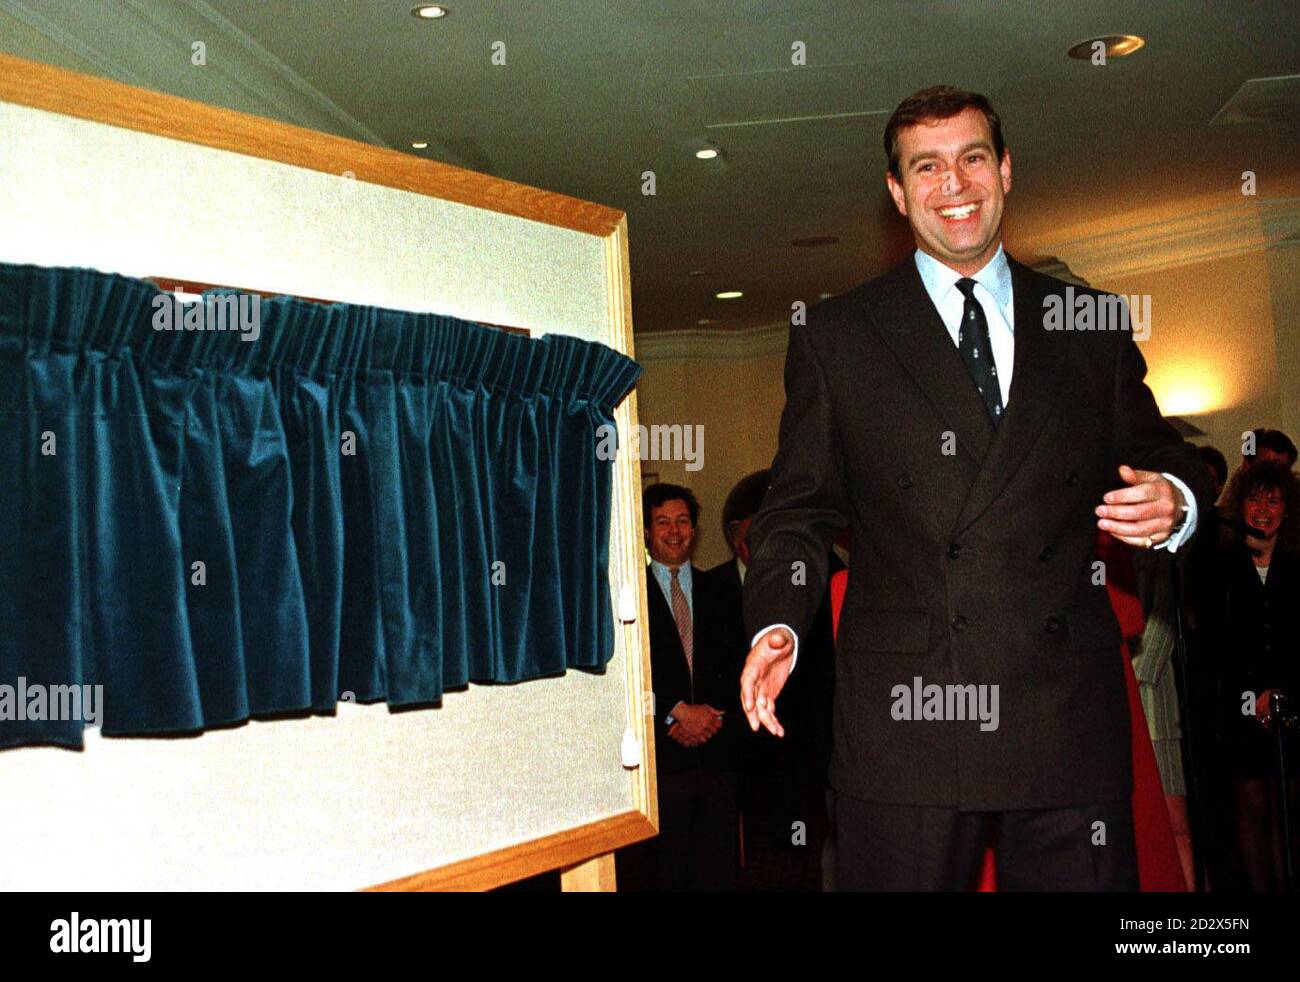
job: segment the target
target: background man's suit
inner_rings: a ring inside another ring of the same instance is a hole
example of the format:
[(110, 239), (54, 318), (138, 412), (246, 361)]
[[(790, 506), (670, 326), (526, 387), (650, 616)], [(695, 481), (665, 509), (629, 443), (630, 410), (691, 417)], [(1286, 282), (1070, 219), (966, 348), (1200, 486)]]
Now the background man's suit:
[[(689, 770), (734, 771), (738, 768), (740, 747), (746, 731), (739, 704), (739, 676), (748, 645), (740, 646), (732, 635), (716, 577), (695, 567), (692, 571), (692, 615), (694, 634), (693, 673), (688, 671), (684, 652), (671, 609), (654, 577), (647, 576), (649, 631), (655, 707), (656, 771), (663, 775)], [(727, 712), (722, 730), (700, 747), (687, 748), (668, 736), (664, 720), (679, 700), (691, 704), (706, 704)]]
[[(752, 632), (783, 622), (802, 637), (813, 621), (826, 580), (826, 547), (847, 521), (852, 528), (853, 560), (837, 647), (832, 785), (859, 801), (998, 812), (1126, 801), (1131, 789), (1128, 713), (1117, 623), (1093, 568), (1094, 508), (1119, 481), (1118, 464), (1175, 475), (1193, 489), (1203, 513), (1209, 506), (1208, 476), (1195, 451), (1163, 420), (1143, 379), (1146, 365), (1129, 332), (1045, 331), (1043, 298), (1064, 293), (1066, 284), (1011, 261), (1015, 323), (1015, 361), (1008, 404), (996, 428), (910, 257), (890, 274), (811, 309), (806, 327), (792, 329), (786, 367), (786, 400), (770, 490), (748, 533), (752, 562), (745, 584), (746, 627)], [(902, 721), (891, 718), (892, 690), (917, 676), (927, 684), (997, 684), (1000, 688), (1000, 727), (984, 733), (977, 722)], [(806, 581), (791, 581), (793, 560), (807, 563)], [(953, 436), (956, 453), (943, 452)]]
[[(677, 626), (662, 589), (653, 576), (647, 575), (649, 633), (654, 690), (656, 767), (659, 783), (661, 835), (646, 845), (645, 856), (632, 860), (650, 867), (648, 886), (674, 890), (735, 888), (738, 843), (737, 794), (742, 747), (747, 734), (739, 699), (739, 675), (748, 646), (734, 638), (714, 576), (692, 568), (693, 674), (688, 668)], [(677, 703), (707, 704), (726, 713), (721, 730), (699, 747), (685, 747), (669, 736), (665, 718)]]

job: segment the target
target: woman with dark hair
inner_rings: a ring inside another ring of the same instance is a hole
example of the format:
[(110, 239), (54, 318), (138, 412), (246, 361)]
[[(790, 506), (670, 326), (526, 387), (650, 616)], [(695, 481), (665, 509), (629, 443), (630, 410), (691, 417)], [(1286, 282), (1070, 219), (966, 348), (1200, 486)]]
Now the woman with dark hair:
[[(1223, 760), (1235, 786), (1238, 861), (1249, 888), (1260, 892), (1284, 888), (1282, 823), (1279, 804), (1277, 739), (1270, 713), (1271, 696), (1277, 691), (1300, 701), (1300, 665), (1295, 648), (1300, 641), (1300, 483), (1285, 464), (1262, 460), (1236, 471), (1225, 492), (1220, 514), (1254, 528), (1260, 535), (1244, 534), (1222, 525), (1209, 615), (1216, 628), (1215, 654), (1222, 683), (1219, 698)], [(1300, 762), (1291, 756), (1289, 772), (1293, 775)], [(1289, 781), (1289, 794), (1294, 801), (1297, 782)]]

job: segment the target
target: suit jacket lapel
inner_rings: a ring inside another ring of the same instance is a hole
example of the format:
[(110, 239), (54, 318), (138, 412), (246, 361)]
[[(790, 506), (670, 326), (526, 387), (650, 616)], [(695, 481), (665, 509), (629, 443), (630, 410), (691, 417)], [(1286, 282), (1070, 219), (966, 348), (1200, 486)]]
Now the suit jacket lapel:
[[(983, 463), (995, 431), (986, 407), (972, 381), (969, 372), (925, 288), (913, 258), (909, 258), (881, 281), (876, 317), (879, 334), (924, 393), (928, 400), (956, 437), (957, 452), (968, 457), (977, 466)], [(935, 451), (940, 450), (939, 433), (935, 433)]]
[[(953, 535), (958, 535), (971, 525), (994, 501), (1025, 460), (1038, 434), (1052, 413), (1062, 389), (1061, 377), (1065, 367), (1065, 337), (1058, 338), (1046, 330), (1043, 323), (1043, 300), (1049, 293), (1047, 286), (1050, 282), (1016, 261), (1009, 259), (1013, 288), (1014, 326), (1014, 361), (1011, 386), (1005, 411), (958, 519)], [(975, 388), (968, 384), (967, 389), (974, 394)]]

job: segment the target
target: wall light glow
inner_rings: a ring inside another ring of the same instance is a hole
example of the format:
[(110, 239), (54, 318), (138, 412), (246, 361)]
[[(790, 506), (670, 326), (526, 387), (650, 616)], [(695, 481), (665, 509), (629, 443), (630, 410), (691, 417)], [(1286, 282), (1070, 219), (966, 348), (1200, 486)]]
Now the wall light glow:
[(1227, 391), (1220, 375), (1210, 365), (1184, 364), (1174, 370), (1152, 375), (1148, 381), (1162, 413), (1167, 416), (1193, 416), (1225, 408), (1230, 402)]

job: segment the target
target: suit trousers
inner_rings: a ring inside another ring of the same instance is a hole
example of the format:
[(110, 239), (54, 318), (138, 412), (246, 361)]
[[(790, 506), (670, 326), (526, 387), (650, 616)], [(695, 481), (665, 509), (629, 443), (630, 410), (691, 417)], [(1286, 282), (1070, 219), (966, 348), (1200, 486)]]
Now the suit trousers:
[(1061, 808), (991, 812), (965, 812), (952, 808), (875, 803), (838, 792), (834, 797), (836, 840), (836, 889), (843, 891), (962, 891), (977, 887), (985, 849), (991, 843), (995, 848), (999, 891), (1137, 891), (1138, 877), (1130, 800)]
[(654, 848), (660, 889), (671, 891), (731, 891), (736, 889), (738, 856), (738, 824), (737, 801), (739, 778), (735, 771), (692, 770), (659, 776), (659, 800), (660, 834)]

